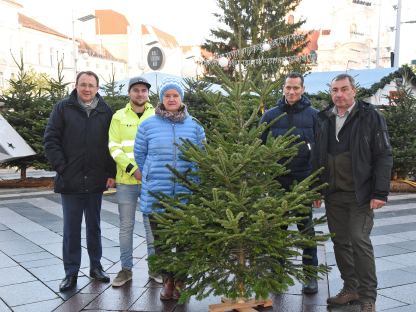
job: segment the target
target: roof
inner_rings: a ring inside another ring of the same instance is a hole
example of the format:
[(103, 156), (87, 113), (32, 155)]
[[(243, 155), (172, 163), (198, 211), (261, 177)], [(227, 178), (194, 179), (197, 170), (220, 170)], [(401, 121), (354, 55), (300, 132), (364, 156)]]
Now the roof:
[(67, 36), (60, 33), (40, 23), (35, 20), (20, 13), (18, 13), (18, 22), (24, 27), (32, 29), (38, 31), (58, 36), (64, 38), (68, 38)]
[(129, 23), (125, 16), (119, 13), (112, 10), (95, 10), (95, 14), (96, 18), (95, 20), (96, 32), (97, 35), (115, 35), (119, 34), (123, 35), (127, 35), (127, 31)]
[(175, 37), (153, 26), (147, 25), (146, 26), (146, 27), (150, 27), (152, 28), (154, 33), (158, 39), (159, 43), (163, 46), (169, 48), (174, 48), (179, 47), (179, 45)]
[(23, 8), (23, 7), (24, 6), (19, 3), (15, 1), (11, 0), (3, 0), (3, 1), (18, 7)]
[(363, 88), (369, 88), (376, 83), (380, 82), (381, 79), (398, 70), (398, 68), (377, 68), (373, 69), (366, 69), (342, 71), (315, 72), (311, 72), (305, 76), (305, 92), (309, 94), (316, 94), (320, 92), (327, 92), (329, 89), (329, 85), (332, 79), (339, 74), (346, 73), (352, 76), (355, 80), (358, 85)]
[(106, 48), (101, 45), (97, 44), (92, 44), (88, 43), (81, 39), (79, 39), (79, 43), (80, 43), (79, 47), (79, 51), (83, 53), (85, 52), (94, 57), (99, 57), (107, 59), (115, 60), (121, 62), (125, 62), (124, 60), (118, 59), (113, 56)]

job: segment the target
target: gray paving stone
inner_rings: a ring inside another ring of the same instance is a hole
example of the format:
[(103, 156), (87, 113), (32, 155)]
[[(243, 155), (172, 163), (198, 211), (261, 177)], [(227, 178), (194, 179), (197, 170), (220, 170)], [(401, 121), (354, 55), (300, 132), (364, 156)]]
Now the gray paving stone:
[(77, 294), (77, 296), (74, 296), (70, 298), (61, 305), (54, 310), (54, 312), (69, 312), (80, 311), (90, 302), (96, 297), (96, 295), (88, 294)]
[(168, 311), (174, 311), (176, 303), (170, 300), (168, 301), (161, 301), (159, 298), (160, 288), (149, 287), (139, 298), (129, 309), (131, 311), (147, 311), (151, 312)]
[(12, 223), (9, 225), (10, 229), (21, 235), (23, 235), (29, 233), (47, 230), (46, 228), (36, 223), (26, 219), (24, 222)]
[(3, 230), (5, 231), (0, 231), (0, 242), (19, 240), (22, 240), (22, 236), (21, 236), (13, 231), (9, 230)]
[(12, 311), (0, 297), (0, 312), (10, 312)]
[(128, 289), (118, 288), (108, 287), (103, 293), (98, 296), (90, 303), (86, 307), (87, 310), (91, 309), (104, 310), (127, 310), (143, 293), (147, 289), (139, 287), (135, 287), (134, 285), (129, 285)]
[(392, 309), (400, 307), (404, 305), (404, 303), (390, 298), (384, 296), (379, 293), (378, 294), (376, 304), (376, 310), (379, 311), (390, 311), (390, 309)]
[(20, 264), (27, 269), (37, 268), (44, 267), (48, 267), (59, 264), (61, 267), (62, 265), (62, 260), (56, 257), (53, 257), (52, 254), (50, 258), (37, 260), (22, 262)]
[(46, 250), (50, 253), (59, 258), (62, 258), (62, 241), (61, 243), (41, 244), (41, 247)]
[(22, 203), (8, 204), (9, 209), (11, 209), (15, 212), (36, 223), (43, 226), (47, 225), (50, 222), (55, 222), (63, 220), (54, 214), (48, 212), (33, 205), (33, 204), (25, 202), (20, 202)]
[(399, 233), (405, 231), (410, 231), (415, 229), (416, 227), (416, 222), (412, 222), (410, 223), (406, 223), (390, 225), (383, 226), (374, 228), (372, 231), (373, 236), (374, 235), (385, 234)]
[(406, 266), (400, 269), (407, 272), (409, 272), (416, 273), (416, 265), (414, 266)]
[(398, 255), (388, 256), (383, 258), (384, 260), (395, 263), (401, 264), (405, 266), (413, 266), (416, 262), (416, 252), (412, 252), (414, 253), (409, 253)]
[(395, 308), (385, 310), (385, 312), (415, 312), (416, 310), (416, 305), (407, 305), (403, 306)]
[(383, 289), (379, 290), (379, 294), (395, 300), (400, 301), (404, 303), (416, 305), (416, 297), (415, 295), (416, 283), (412, 283), (414, 284), (411, 284), (395, 287)]
[(0, 287), (0, 297), (4, 300), (6, 304), (12, 307), (31, 303), (40, 302), (46, 300), (56, 299), (58, 296), (47, 287), (39, 281), (33, 281), (31, 282), (11, 285), (5, 286)]
[(13, 267), (19, 265), (15, 261), (6, 255), (4, 253), (0, 252), (0, 269), (2, 268)]
[(400, 243), (392, 243), (394, 244), (378, 245), (374, 246), (374, 254), (376, 258), (388, 256), (393, 255), (403, 254), (408, 252), (410, 251), (400, 247), (399, 246)]
[(0, 269), (0, 286), (3, 286), (15, 284), (36, 280), (36, 278), (31, 274), (23, 268), (19, 266), (14, 266), (16, 267), (12, 267), (4, 268)]
[(26, 240), (21, 240), (18, 244), (14, 241), (12, 241), (0, 242), (0, 250), (4, 252), (6, 254), (10, 256), (25, 254), (43, 251), (41, 248), (31, 242)]
[(401, 242), (399, 243), (391, 244), (392, 246), (404, 249), (411, 251), (416, 252), (416, 240), (410, 240), (408, 241)]
[(64, 272), (62, 263), (58, 264), (40, 267), (35, 267), (30, 269), (30, 272), (43, 282), (44, 282), (61, 279), (65, 274)]
[(385, 271), (379, 272), (377, 273), (378, 287), (380, 289), (399, 286), (414, 283), (416, 283), (416, 274), (414, 273), (404, 271), (404, 270), (397, 269), (395, 270)]
[(54, 256), (50, 253), (46, 251), (43, 251), (39, 252), (32, 253), (17, 255), (13, 256), (13, 259), (18, 262), (26, 262), (39, 260), (46, 259), (53, 257)]
[(42, 312), (53, 311), (60, 305), (64, 302), (63, 300), (59, 298), (60, 299), (45, 300), (45, 301), (28, 304), (19, 306), (13, 307), (13, 311), (16, 312)]
[[(0, 224), (0, 231), (8, 230), (9, 228), (3, 224), (1, 222)], [(0, 208), (1, 210), (1, 206)]]
[(44, 244), (48, 244), (58, 242), (62, 243), (63, 237), (49, 230), (45, 229), (46, 230), (23, 234), (25, 238), (29, 240), (38, 245)]

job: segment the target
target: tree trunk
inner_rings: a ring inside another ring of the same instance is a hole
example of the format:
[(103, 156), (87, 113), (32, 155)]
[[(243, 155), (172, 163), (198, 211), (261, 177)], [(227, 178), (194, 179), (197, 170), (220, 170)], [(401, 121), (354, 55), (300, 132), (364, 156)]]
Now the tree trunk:
[(27, 176), (27, 169), (26, 167), (22, 167), (20, 171), (21, 171), (20, 174), (20, 179), (22, 180), (26, 180)]

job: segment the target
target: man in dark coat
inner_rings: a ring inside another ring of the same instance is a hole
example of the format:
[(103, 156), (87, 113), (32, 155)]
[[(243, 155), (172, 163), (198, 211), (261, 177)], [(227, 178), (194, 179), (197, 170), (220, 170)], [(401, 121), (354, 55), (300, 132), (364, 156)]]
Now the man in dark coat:
[(55, 183), (55, 192), (61, 193), (64, 226), (63, 233), (63, 258), (65, 273), (65, 277), (60, 285), (60, 291), (66, 291), (75, 287), (81, 260), (81, 228), (83, 213), (85, 217), (87, 246), (90, 262), (90, 276), (102, 282), (109, 282), (109, 277), (104, 271), (100, 262), (102, 254), (100, 219), (102, 196), (104, 190), (115, 185), (114, 179), (116, 171), (115, 164), (108, 151), (108, 131), (112, 116), (112, 111), (97, 92), (99, 88), (99, 80), (97, 75), (90, 71), (85, 71), (78, 74), (76, 80), (76, 87), (69, 96), (56, 104), (50, 116), (44, 135), (44, 144), (46, 156), (56, 172)]
[[(370, 238), (370, 234), (373, 226), (374, 210), (380, 208), (386, 203), (390, 185), (390, 176), (393, 163), (391, 146), (384, 117), (371, 105), (362, 101), (355, 100), (356, 90), (354, 78), (347, 74), (340, 74), (331, 81), (331, 95), (333, 104), (318, 114), (317, 142), (314, 164), (314, 168), (325, 167), (321, 177), (322, 182), (328, 183), (328, 188), (323, 192), (329, 230), (333, 234), (332, 238), (336, 262), (344, 282), (343, 289), (336, 295), (327, 299), (328, 305), (344, 305), (357, 300), (361, 301), (361, 312), (375, 312), (375, 307), (377, 283), (373, 247)], [(320, 207), (320, 201), (316, 201), (315, 206)]]
[[(283, 89), (284, 97), (278, 101), (277, 106), (265, 112), (261, 119), (261, 123), (270, 123), (282, 114), (287, 113), (283, 117), (273, 123), (268, 130), (263, 133), (262, 139), (265, 143), (270, 130), (274, 138), (283, 135), (290, 129), (295, 127), (293, 134), (298, 135), (300, 140), (304, 142), (300, 147), (297, 154), (292, 160), (289, 165), (290, 173), (284, 176), (279, 177), (279, 181), (284, 188), (288, 191), (294, 182), (299, 182), (310, 176), (312, 169), (311, 157), (312, 149), (315, 144), (315, 130), (318, 111), (312, 107), (308, 98), (303, 95), (305, 89), (303, 76), (298, 73), (291, 73), (286, 77)], [(317, 251), (317, 246), (312, 247), (308, 247), (303, 250), (303, 257), (302, 261), (304, 265), (309, 265), (318, 266)], [(315, 234), (312, 224), (312, 206), (309, 212), (302, 221), (297, 224), (298, 231), (306, 231), (309, 235), (314, 236)], [(302, 289), (304, 293), (313, 294), (318, 291), (318, 284), (316, 279), (311, 279), (304, 284)]]

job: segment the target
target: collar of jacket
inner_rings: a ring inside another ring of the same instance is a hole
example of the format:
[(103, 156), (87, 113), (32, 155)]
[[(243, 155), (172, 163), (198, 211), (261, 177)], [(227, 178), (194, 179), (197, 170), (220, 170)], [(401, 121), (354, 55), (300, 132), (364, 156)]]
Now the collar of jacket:
[[(72, 105), (78, 108), (83, 109), (79, 103), (78, 102), (77, 95), (77, 91), (78, 90), (74, 89), (69, 96), (69, 105)], [(104, 100), (99, 93), (98, 93), (94, 96), (98, 98), (97, 108), (96, 106), (95, 110), (101, 112), (105, 112), (106, 110), (106, 105), (104, 101)]]
[[(355, 114), (356, 113), (361, 112), (366, 113), (368, 112), (371, 106), (372, 105), (368, 103), (360, 100), (359, 99), (356, 103), (356, 107), (354, 107)], [(321, 118), (330, 118), (333, 114), (332, 110), (334, 106), (334, 105), (332, 102), (330, 105), (325, 108), (325, 109), (318, 113), (318, 116)]]

